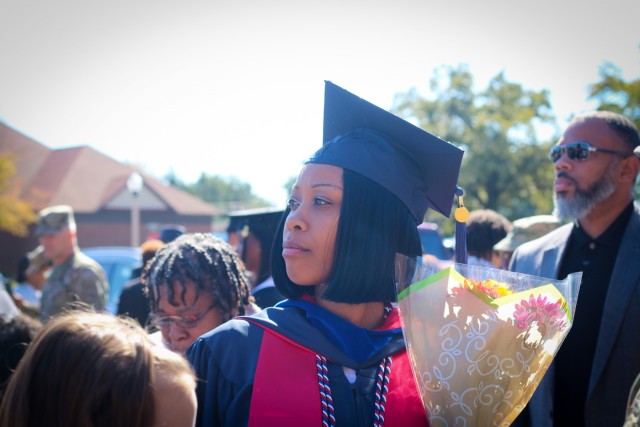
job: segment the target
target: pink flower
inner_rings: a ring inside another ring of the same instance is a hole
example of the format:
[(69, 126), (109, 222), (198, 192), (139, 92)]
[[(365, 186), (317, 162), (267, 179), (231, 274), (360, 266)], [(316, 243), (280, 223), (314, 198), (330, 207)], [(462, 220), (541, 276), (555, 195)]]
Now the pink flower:
[(541, 329), (547, 333), (551, 333), (556, 330), (561, 330), (566, 327), (566, 323), (564, 319), (565, 315), (562, 305), (560, 301), (554, 302), (547, 302), (547, 296), (538, 295), (536, 298), (532, 295), (528, 298), (515, 305), (514, 318), (517, 326), (522, 330), (526, 329), (535, 322), (538, 324)]

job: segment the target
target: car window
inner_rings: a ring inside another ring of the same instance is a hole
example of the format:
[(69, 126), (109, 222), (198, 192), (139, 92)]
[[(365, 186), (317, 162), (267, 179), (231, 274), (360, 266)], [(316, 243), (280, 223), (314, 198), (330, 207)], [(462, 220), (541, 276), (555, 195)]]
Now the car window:
[(116, 313), (119, 302), (120, 295), (126, 283), (132, 278), (133, 266), (128, 264), (112, 264), (109, 277), (110, 289), (109, 293), (110, 295), (107, 310), (111, 313)]
[(117, 247), (101, 247), (99, 248), (86, 248), (82, 249), (83, 252), (98, 262), (103, 267), (109, 283), (109, 296), (107, 304), (107, 311), (112, 314), (116, 314), (121, 292), (125, 285), (132, 277), (132, 273), (140, 264), (141, 255), (137, 251), (133, 251), (129, 248), (122, 249)]

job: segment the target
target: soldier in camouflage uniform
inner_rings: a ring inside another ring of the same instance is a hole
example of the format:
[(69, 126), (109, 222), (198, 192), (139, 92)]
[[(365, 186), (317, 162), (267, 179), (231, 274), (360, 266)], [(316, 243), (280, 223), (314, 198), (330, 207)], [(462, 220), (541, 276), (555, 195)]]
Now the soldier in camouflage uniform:
[(98, 263), (80, 252), (77, 243), (76, 226), (73, 211), (70, 206), (62, 205), (46, 208), (40, 212), (38, 225), (36, 232), (43, 247), (45, 256), (53, 262), (53, 269), (42, 291), (40, 319), (44, 322), (74, 303), (81, 302), (92, 306), (97, 310), (104, 310), (106, 306), (109, 292), (109, 287), (104, 270)]

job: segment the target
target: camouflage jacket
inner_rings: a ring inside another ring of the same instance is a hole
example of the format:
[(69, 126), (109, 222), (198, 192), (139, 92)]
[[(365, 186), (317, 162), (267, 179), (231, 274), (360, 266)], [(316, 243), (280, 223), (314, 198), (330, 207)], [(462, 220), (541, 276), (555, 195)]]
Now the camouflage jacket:
[(82, 302), (92, 306), (97, 310), (105, 310), (109, 293), (109, 285), (104, 270), (97, 262), (77, 250), (69, 259), (62, 264), (54, 267), (42, 291), (40, 319), (44, 321), (62, 311), (71, 304), (77, 302)]

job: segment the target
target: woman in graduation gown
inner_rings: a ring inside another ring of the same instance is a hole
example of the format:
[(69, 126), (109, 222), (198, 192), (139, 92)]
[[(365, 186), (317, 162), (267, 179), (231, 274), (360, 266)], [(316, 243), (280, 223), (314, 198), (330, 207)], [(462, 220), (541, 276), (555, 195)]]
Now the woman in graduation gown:
[(196, 340), (186, 353), (199, 378), (197, 426), (424, 426), (428, 423), (406, 352), (398, 311), (395, 307), (394, 262), (396, 253), (420, 257), (421, 249), (417, 227), (430, 207), (448, 216), (452, 205), (462, 152), (455, 147), (327, 81), (325, 88), (325, 144), (303, 167), (293, 187), (272, 251), (272, 271), (277, 288), (288, 299), (251, 317), (240, 317), (224, 324)]

